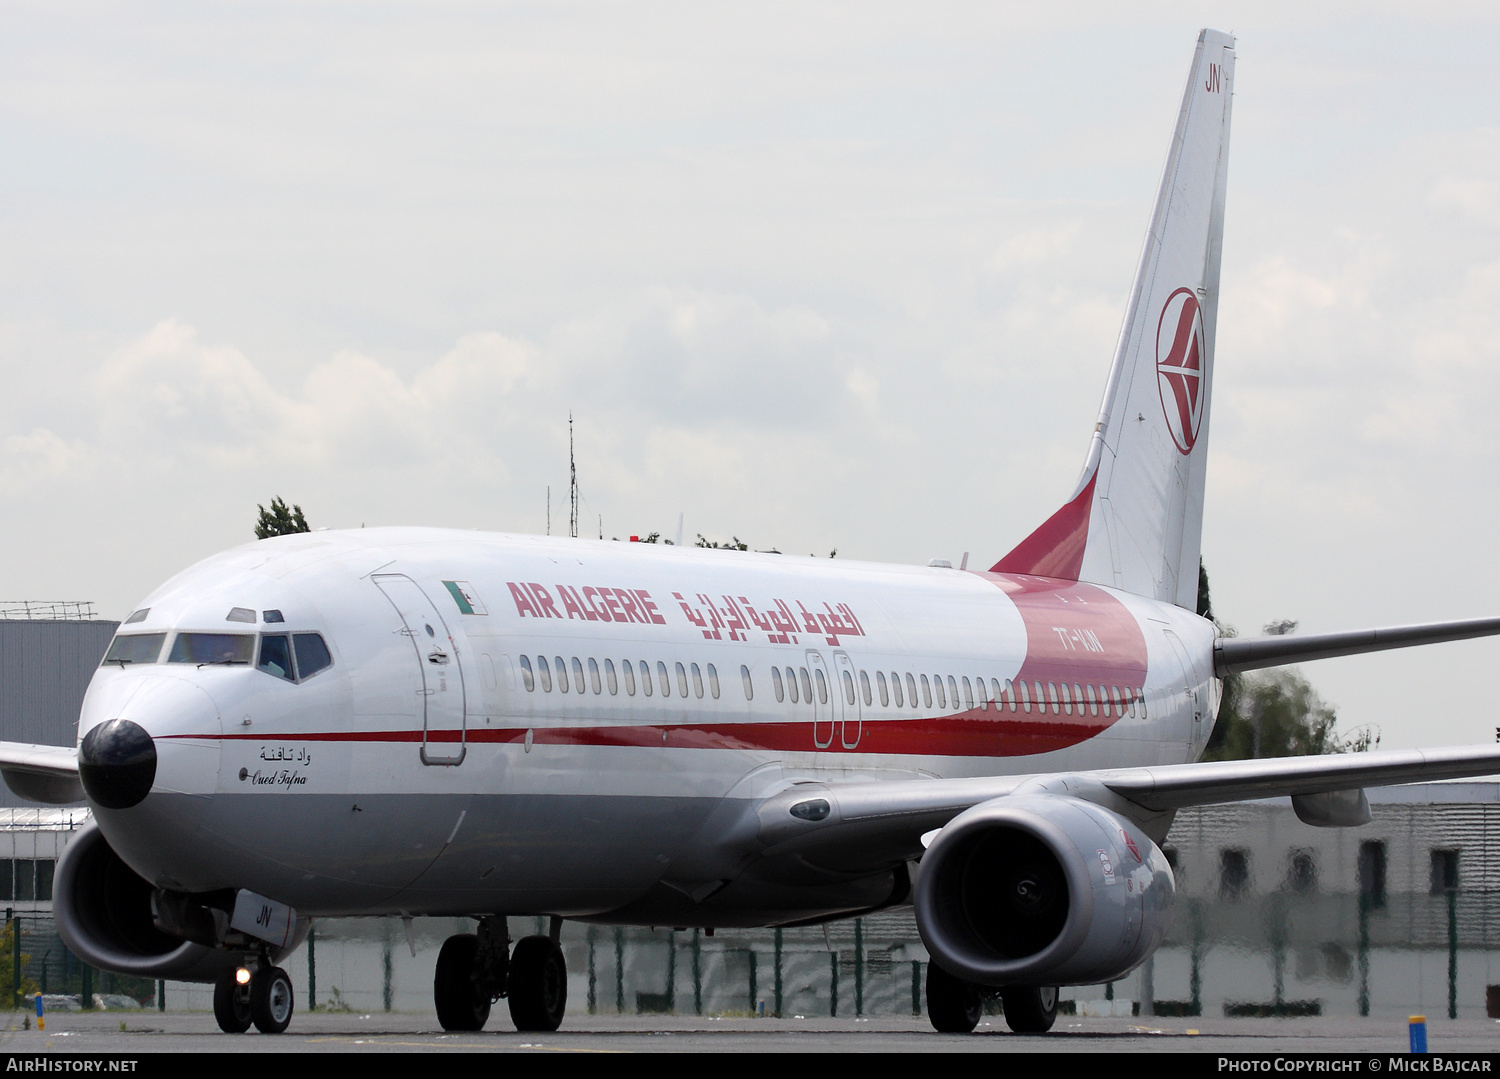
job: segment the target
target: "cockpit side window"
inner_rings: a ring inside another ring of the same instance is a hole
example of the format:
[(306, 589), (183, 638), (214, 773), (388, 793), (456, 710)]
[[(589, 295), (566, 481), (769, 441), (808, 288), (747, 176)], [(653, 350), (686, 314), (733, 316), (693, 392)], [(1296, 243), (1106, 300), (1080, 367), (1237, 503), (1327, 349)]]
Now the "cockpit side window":
[(295, 635), (279, 634), (263, 634), (260, 639), (260, 653), (258, 669), (274, 676), (295, 682), (303, 681), (331, 665), (332, 659), (326, 643), (319, 633), (300, 633)]
[(144, 634), (125, 634), (117, 635), (112, 642), (101, 665), (116, 664), (151, 664), (157, 661), (166, 637), (166, 633), (146, 633)]
[(249, 664), (254, 658), (256, 640), (255, 635), (214, 633), (179, 633), (174, 640), (168, 659), (168, 663), (219, 664)]
[(332, 665), (332, 657), (326, 644), (319, 633), (300, 633), (293, 636), (298, 677), (304, 679)]
[(258, 669), (289, 681), (296, 681), (295, 673), (293, 668), (290, 642), (288, 636), (267, 634), (261, 637)]

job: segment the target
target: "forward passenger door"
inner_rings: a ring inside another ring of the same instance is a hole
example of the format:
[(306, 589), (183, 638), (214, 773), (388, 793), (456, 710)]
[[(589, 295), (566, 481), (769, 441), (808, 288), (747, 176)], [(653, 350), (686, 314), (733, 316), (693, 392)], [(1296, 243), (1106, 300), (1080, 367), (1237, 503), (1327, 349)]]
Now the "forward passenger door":
[(466, 755), (465, 728), (465, 689), (458, 648), (444, 620), (423, 590), (409, 577), (399, 574), (379, 574), (372, 578), (399, 614), (402, 628), (398, 631), (410, 641), (417, 676), (412, 683), (419, 698), (423, 729), (420, 759), (426, 765), (459, 765)]

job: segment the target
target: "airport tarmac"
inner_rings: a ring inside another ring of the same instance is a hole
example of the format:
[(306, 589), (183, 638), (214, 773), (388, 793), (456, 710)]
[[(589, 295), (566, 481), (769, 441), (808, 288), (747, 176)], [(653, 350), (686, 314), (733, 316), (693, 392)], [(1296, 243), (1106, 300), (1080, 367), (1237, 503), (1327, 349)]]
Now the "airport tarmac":
[[(1035, 1052), (1334, 1053), (1375, 1057), (1406, 1052), (1408, 1037), (1405, 1019), (1144, 1019), (1060, 1017), (1052, 1033), (1042, 1036), (1012, 1035), (999, 1017), (985, 1019), (974, 1035), (939, 1035), (922, 1018), (770, 1019), (669, 1016), (569, 1016), (562, 1030), (552, 1034), (520, 1034), (510, 1029), (502, 1008), (484, 1033), (443, 1033), (430, 1013), (316, 1013), (296, 1015), (291, 1030), (280, 1036), (222, 1034), (209, 1013), (137, 1012), (57, 1013), (46, 1018), (46, 1030), (22, 1029), (22, 1014), (7, 1015), (0, 1037), (0, 1053), (145, 1054), (187, 1052), (460, 1052)], [(1490, 1053), (1500, 1051), (1500, 1021), (1475, 1019), (1429, 1020), (1429, 1049), (1435, 1053)]]

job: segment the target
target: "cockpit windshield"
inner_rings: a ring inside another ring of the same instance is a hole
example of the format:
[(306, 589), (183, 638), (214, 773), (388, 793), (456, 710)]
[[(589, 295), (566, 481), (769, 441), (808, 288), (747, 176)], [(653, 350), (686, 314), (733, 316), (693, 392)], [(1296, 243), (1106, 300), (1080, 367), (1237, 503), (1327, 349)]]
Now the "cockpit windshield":
[(168, 663), (219, 664), (249, 664), (254, 658), (256, 637), (248, 634), (200, 633), (179, 633), (174, 639), (168, 659)]
[(120, 634), (114, 638), (102, 662), (104, 664), (126, 664), (135, 663), (148, 664), (156, 662), (166, 637), (166, 633), (147, 633), (145, 634)]

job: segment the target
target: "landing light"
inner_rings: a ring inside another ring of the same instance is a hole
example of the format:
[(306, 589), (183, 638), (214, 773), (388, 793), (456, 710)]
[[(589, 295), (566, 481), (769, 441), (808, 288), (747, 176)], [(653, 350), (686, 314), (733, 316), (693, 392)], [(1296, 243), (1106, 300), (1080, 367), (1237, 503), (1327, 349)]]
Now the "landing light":
[(237, 984), (242, 985), (248, 984), (252, 978), (251, 971), (245, 967), (240, 967), (235, 972), (235, 980)]

